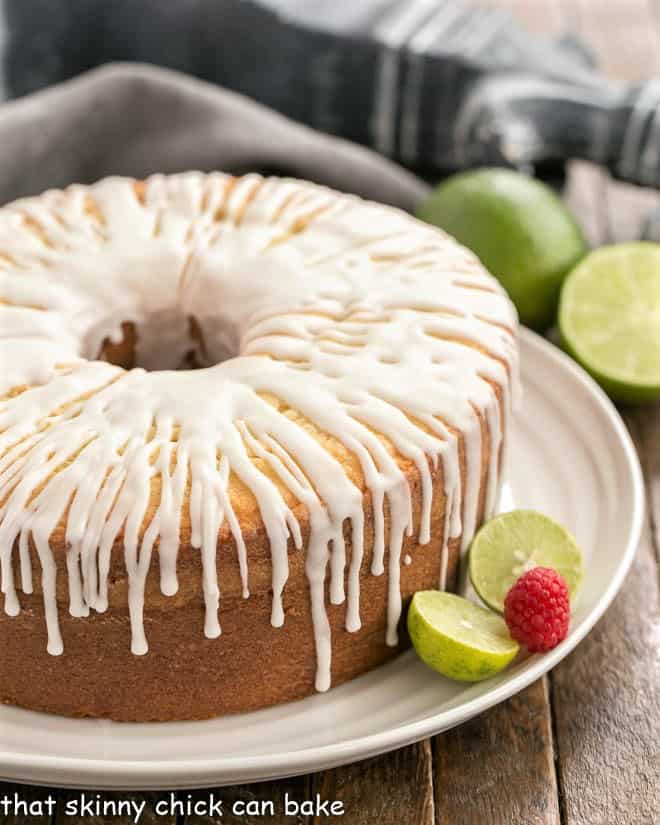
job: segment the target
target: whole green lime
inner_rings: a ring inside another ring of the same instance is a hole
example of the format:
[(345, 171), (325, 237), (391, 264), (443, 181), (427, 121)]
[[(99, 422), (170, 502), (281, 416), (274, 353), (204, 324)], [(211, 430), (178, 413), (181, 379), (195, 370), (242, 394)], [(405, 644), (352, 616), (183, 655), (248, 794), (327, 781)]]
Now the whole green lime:
[(587, 246), (582, 232), (574, 218), (553, 190), (541, 182), (520, 173), (505, 169), (483, 168), (457, 174), (444, 181), (418, 209), (417, 217), (443, 229), (476, 254), (485, 266), (503, 285), (516, 307), (522, 323), (537, 330), (545, 330), (555, 322), (561, 285), (566, 275), (586, 254)]

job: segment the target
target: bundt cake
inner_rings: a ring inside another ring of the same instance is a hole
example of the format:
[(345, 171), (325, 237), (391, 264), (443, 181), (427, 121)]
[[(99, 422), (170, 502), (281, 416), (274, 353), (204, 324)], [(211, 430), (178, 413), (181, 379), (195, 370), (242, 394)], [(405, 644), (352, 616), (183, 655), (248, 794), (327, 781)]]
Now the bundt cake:
[(389, 659), (406, 642), (398, 637), (403, 605), (416, 589), (453, 586), (459, 555), (494, 506), (517, 373), (517, 325), (513, 305), (472, 254), (439, 231), (397, 210), (296, 180), (191, 172), (145, 180), (113, 178), (14, 202), (0, 212), (0, 702), (61, 714), (129, 720), (198, 719), (261, 708), (329, 689)]

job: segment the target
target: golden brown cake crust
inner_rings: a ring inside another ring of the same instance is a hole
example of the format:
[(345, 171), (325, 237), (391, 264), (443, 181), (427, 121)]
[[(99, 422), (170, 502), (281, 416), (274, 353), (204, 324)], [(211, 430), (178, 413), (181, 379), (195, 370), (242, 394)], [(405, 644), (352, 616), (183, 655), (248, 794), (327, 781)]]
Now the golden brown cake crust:
[[(223, 570), (223, 594), (220, 613), (223, 636), (212, 640), (203, 638), (204, 607), (198, 584), (201, 575), (198, 551), (182, 543), (179, 594), (165, 599), (159, 592), (156, 556), (149, 577), (145, 623), (150, 645), (149, 653), (141, 658), (130, 653), (131, 632), (125, 594), (126, 584), (121, 547), (115, 551), (111, 606), (106, 613), (82, 619), (70, 617), (65, 592), (58, 608), (66, 649), (60, 657), (49, 656), (41, 595), (21, 596), (21, 613), (15, 618), (0, 612), (0, 696), (3, 702), (62, 715), (104, 717), (122, 721), (165, 721), (175, 719), (204, 719), (227, 713), (245, 712), (305, 697), (314, 692), (315, 658), (308, 585), (304, 570), (304, 552), (290, 551), (290, 576), (284, 595), (285, 621), (281, 629), (270, 626), (271, 597), (267, 538), (263, 528), (250, 533), (249, 546), (253, 573), (250, 599), (241, 598), (239, 573), (234, 549), (229, 543), (219, 546), (218, 558)], [(400, 649), (385, 645), (387, 574), (372, 576), (369, 570), (371, 554), (367, 552), (362, 566), (361, 585), (362, 630), (352, 634), (344, 630), (345, 605), (328, 606), (333, 638), (332, 678), (334, 687), (391, 659)], [(401, 591), (406, 602), (416, 590), (435, 588), (439, 580), (445, 497), (438, 494), (433, 515), (433, 540), (422, 548), (414, 538), (405, 538), (404, 552), (414, 554), (415, 564), (402, 569)], [(455, 582), (459, 539), (450, 543), (448, 584)], [(64, 579), (64, 546), (60, 545), (56, 553)], [(413, 481), (413, 492), (419, 508), (419, 481)], [(367, 545), (374, 525), (367, 519)]]
[[(22, 612), (15, 618), (0, 612), (0, 700), (25, 708), (76, 717), (105, 717), (120, 721), (162, 721), (211, 718), (222, 714), (247, 712), (310, 696), (314, 691), (315, 657), (308, 584), (304, 570), (304, 552), (290, 551), (290, 577), (284, 594), (285, 622), (280, 629), (271, 626), (271, 578), (268, 541), (262, 524), (249, 534), (253, 591), (246, 601), (241, 596), (239, 571), (234, 548), (229, 540), (218, 545), (218, 565), (222, 565), (224, 592), (220, 613), (223, 635), (213, 640), (203, 638), (204, 606), (199, 590), (200, 569), (199, 552), (182, 541), (179, 593), (167, 598), (160, 594), (156, 556), (149, 575), (146, 600), (149, 607), (145, 621), (150, 643), (149, 653), (141, 658), (130, 654), (131, 629), (126, 602), (127, 579), (123, 565), (123, 547), (115, 547), (109, 611), (80, 620), (70, 616), (64, 583), (65, 549), (61, 535), (56, 551), (62, 584), (59, 611), (66, 651), (59, 657), (48, 656), (43, 604), (40, 593), (21, 597)], [(373, 526), (369, 497), (365, 495), (367, 547), (361, 575), (361, 630), (354, 634), (345, 631), (345, 605), (328, 606), (333, 640), (332, 680), (335, 687), (394, 658), (409, 642), (402, 622), (399, 647), (387, 647), (385, 640), (388, 575), (373, 576), (370, 571)], [(402, 568), (401, 591), (405, 605), (416, 591), (438, 587), (446, 501), (442, 491), (442, 473), (435, 471), (432, 542), (421, 547), (414, 538), (405, 538), (404, 549), (416, 562)], [(453, 589), (457, 579), (460, 541), (459, 537), (450, 542), (446, 587)], [(417, 523), (419, 518), (420, 488), (417, 471), (408, 463)], [(484, 450), (478, 519), (482, 520), (488, 467), (488, 450)], [(482, 435), (488, 442), (488, 431), (482, 421)], [(464, 452), (461, 448), (461, 469), (465, 472)], [(346, 534), (350, 557), (350, 534)], [(182, 531), (189, 534), (189, 523)]]

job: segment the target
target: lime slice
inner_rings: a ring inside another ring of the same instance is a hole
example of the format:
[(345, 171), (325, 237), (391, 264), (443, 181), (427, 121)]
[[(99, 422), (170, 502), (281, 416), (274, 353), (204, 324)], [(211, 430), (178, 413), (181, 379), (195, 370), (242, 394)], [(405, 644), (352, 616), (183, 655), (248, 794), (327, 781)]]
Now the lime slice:
[(483, 607), (454, 594), (437, 591), (421, 591), (414, 594), (408, 614), (408, 630), (416, 652), (427, 665), (451, 679), (468, 682), (475, 682), (491, 677), (506, 667), (517, 654), (520, 647), (510, 636), (506, 625), (501, 617)]
[(469, 559), (469, 574), (473, 587), (484, 602), (497, 611), (503, 612), (505, 596), (516, 580), (524, 573), (537, 566), (553, 568), (561, 574), (566, 581), (572, 601), (581, 583), (583, 576), (583, 560), (581, 551), (575, 540), (567, 530), (547, 516), (534, 511), (516, 510), (499, 515), (486, 523), (478, 532), (471, 545)]
[(660, 245), (640, 242), (604, 247), (590, 254), (568, 277), (561, 294), (559, 326), (563, 346), (601, 385), (615, 401), (633, 403), (660, 399)]
[(488, 270), (500, 281), (518, 310), (521, 322), (535, 329), (545, 330), (555, 322), (560, 287), (566, 274), (574, 267), (587, 251), (583, 235), (572, 215), (553, 190), (544, 184), (525, 175), (510, 170), (486, 168), (454, 175), (441, 184), (417, 212), (418, 217), (445, 230), (477, 255)]

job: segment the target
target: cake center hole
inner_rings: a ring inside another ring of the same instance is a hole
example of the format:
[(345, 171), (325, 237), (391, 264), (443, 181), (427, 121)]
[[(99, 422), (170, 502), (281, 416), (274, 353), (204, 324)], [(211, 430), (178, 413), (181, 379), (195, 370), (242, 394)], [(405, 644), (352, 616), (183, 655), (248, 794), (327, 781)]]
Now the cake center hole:
[(215, 335), (213, 341), (207, 341), (201, 325), (195, 317), (174, 314), (166, 318), (149, 319), (143, 323), (123, 322), (121, 326), (121, 334), (115, 338), (106, 337), (97, 358), (127, 369), (140, 367), (149, 371), (180, 370), (191, 370), (209, 367), (236, 356), (238, 352), (238, 344), (231, 329), (224, 330), (226, 334)]

